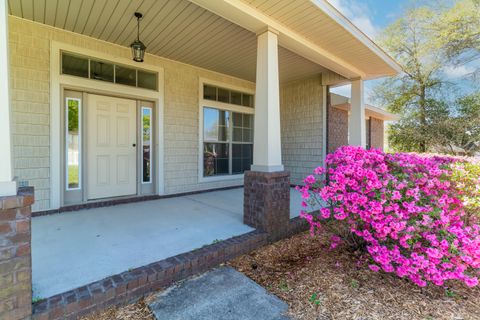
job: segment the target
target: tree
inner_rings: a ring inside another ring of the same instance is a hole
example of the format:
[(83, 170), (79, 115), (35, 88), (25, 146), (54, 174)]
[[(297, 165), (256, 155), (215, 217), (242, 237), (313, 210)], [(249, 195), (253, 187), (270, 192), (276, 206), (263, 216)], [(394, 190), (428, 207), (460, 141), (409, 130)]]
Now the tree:
[(458, 114), (454, 120), (457, 124), (456, 141), (457, 145), (461, 146), (469, 153), (477, 152), (480, 148), (480, 92), (477, 92), (458, 99), (457, 104), (457, 108)]
[(413, 151), (426, 152), (436, 145), (444, 142), (447, 132), (441, 128), (441, 124), (446, 122), (450, 116), (449, 104), (445, 99), (445, 91), (449, 89), (449, 85), (442, 77), (442, 68), (445, 64), (445, 56), (439, 48), (439, 43), (432, 33), (432, 22), (437, 14), (432, 9), (425, 7), (411, 9), (402, 17), (386, 28), (380, 38), (380, 44), (403, 66), (403, 71), (400, 75), (386, 80), (374, 89), (374, 95), (380, 104), (386, 106), (389, 111), (399, 114), (402, 118), (397, 123), (389, 127), (390, 144), (395, 149), (401, 151)]
[[(449, 60), (457, 66), (466, 64), (480, 58), (480, 0), (463, 0), (457, 2), (455, 5), (441, 14), (434, 24), (436, 31), (438, 44), (442, 49)], [(476, 73), (477, 77), (480, 72), (480, 68), (476, 68)]]

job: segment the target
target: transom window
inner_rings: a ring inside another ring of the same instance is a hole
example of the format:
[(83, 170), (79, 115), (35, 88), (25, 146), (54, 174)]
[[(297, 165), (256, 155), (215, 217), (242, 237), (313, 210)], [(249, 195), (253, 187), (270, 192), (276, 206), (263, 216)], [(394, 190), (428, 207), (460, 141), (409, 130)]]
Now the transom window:
[(251, 94), (223, 88), (210, 85), (204, 83), (203, 90), (203, 95), (204, 99), (209, 100), (230, 104), (248, 107), (254, 107), (254, 102), (253, 95)]
[(153, 90), (157, 90), (158, 86), (158, 74), (156, 73), (143, 70), (93, 58), (70, 53), (68, 52), (62, 52), (61, 65), (61, 73), (80, 77), (130, 86), (135, 87)]
[(202, 138), (201, 142), (203, 171), (201, 176), (205, 178), (233, 175), (240, 175), (250, 168), (253, 162), (253, 142), (254, 114), (253, 105), (254, 97), (252, 93), (244, 92), (241, 90), (230, 89), (208, 84), (202, 84), (201, 89), (203, 88), (201, 104), (201, 111), (203, 118)]

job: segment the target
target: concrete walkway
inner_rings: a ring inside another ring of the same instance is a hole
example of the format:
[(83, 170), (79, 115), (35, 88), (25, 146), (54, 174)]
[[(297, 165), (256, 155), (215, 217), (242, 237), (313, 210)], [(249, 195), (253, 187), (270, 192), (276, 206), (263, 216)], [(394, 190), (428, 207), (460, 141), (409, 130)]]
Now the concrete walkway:
[(149, 306), (158, 320), (257, 320), (285, 320), (289, 318), (284, 315), (288, 308), (287, 304), (268, 292), (262, 287), (241, 273), (230, 267), (220, 267), (195, 278), (190, 279), (173, 286), (160, 294), (156, 298)]
[[(247, 233), (253, 229), (243, 224), (243, 188), (211, 192), (179, 197), (70, 212), (40, 217), (32, 218), (32, 254), (33, 294), (34, 298), (44, 298), (138, 267), (204, 246), (216, 241)], [(299, 193), (292, 189), (291, 216), (298, 216), (301, 199)]]

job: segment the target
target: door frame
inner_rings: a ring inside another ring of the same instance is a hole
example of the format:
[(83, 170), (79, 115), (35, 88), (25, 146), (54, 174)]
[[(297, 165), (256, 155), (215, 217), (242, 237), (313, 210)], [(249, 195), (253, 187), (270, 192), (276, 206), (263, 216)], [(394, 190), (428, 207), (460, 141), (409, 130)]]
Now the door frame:
[[(63, 92), (63, 103), (65, 104), (68, 96), (81, 100), (80, 121), (80, 130), (81, 134), (80, 141), (80, 163), (81, 189), (67, 190), (66, 185), (66, 179), (67, 175), (66, 166), (67, 156), (66, 143), (66, 108), (62, 108), (61, 113), (62, 122), (61, 125), (61, 146), (62, 150), (61, 154), (62, 186), (62, 206), (95, 202), (107, 201), (111, 199), (124, 198), (129, 198), (138, 196), (159, 195), (158, 191), (160, 182), (158, 172), (158, 163), (160, 162), (158, 149), (159, 143), (158, 138), (159, 129), (157, 123), (157, 106), (154, 102), (145, 99), (137, 100), (130, 98), (121, 97), (114, 95), (99, 94), (95, 92), (74, 90), (66, 88), (62, 90)], [(89, 109), (88, 98), (88, 94), (116, 98), (127, 99), (135, 102), (135, 113), (136, 135), (135, 142), (137, 146), (135, 160), (136, 158), (136, 193), (133, 195), (128, 195), (115, 197), (94, 199), (88, 199), (88, 147), (89, 141), (86, 134), (88, 126), (88, 117), (87, 113)], [(142, 126), (141, 111), (144, 106), (152, 107), (152, 117), (153, 129), (151, 133), (151, 153), (152, 157), (151, 172), (151, 183), (146, 184), (142, 182), (142, 172), (143, 164), (141, 163), (142, 155), (141, 147), (142, 143), (141, 138), (141, 124)]]
[[(156, 183), (155, 194), (161, 195), (165, 194), (164, 181), (164, 68), (146, 63), (141, 64), (141, 68), (158, 73), (158, 90), (151, 90), (127, 86), (61, 74), (61, 51), (69, 51), (138, 68), (139, 64), (132, 60), (71, 45), (56, 41), (51, 41), (50, 68), (50, 101), (51, 105), (50, 120), (50, 209), (58, 209), (64, 205), (64, 194), (65, 186), (63, 158), (63, 130), (64, 122), (62, 117), (65, 98), (64, 91), (69, 90), (143, 101), (153, 101), (155, 108), (154, 122), (156, 126), (155, 136), (156, 140), (154, 145), (156, 162), (156, 171), (155, 175)], [(121, 48), (128, 52), (128, 48)]]

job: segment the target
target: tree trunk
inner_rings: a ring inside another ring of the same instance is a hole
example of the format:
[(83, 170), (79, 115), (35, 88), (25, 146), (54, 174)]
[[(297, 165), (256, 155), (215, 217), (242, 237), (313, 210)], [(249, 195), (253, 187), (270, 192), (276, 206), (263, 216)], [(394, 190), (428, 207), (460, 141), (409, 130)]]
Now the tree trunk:
[(426, 106), (426, 88), (423, 82), (420, 86), (419, 103), (420, 111), (419, 118), (421, 125), (421, 137), (419, 145), (420, 145), (420, 151), (422, 152), (426, 152), (427, 150), (426, 140), (427, 133)]

